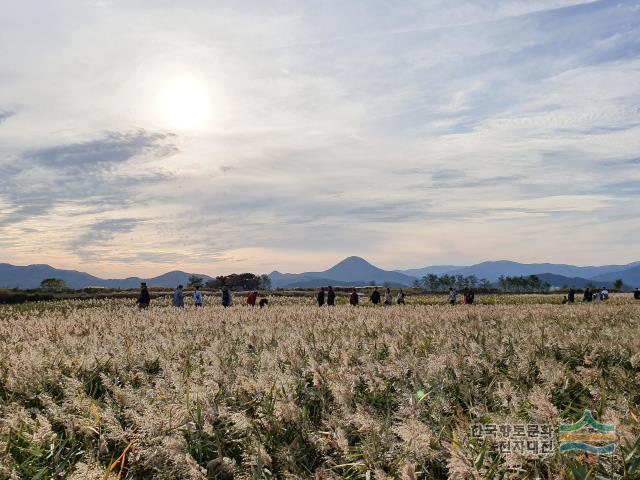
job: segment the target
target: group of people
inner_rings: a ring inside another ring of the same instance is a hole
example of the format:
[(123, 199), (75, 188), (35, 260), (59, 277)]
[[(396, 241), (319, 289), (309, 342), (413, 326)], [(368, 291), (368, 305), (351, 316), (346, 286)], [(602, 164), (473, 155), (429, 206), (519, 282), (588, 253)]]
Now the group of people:
[[(475, 300), (475, 292), (472, 290), (465, 290), (463, 293), (463, 304), (474, 304)], [(451, 287), (448, 295), (450, 305), (456, 305), (457, 301), (458, 292)]]
[[(328, 286), (325, 292), (325, 287), (321, 287), (317, 295), (317, 303), (320, 308), (326, 304), (328, 306), (335, 306), (336, 293), (332, 286)], [(353, 306), (358, 306), (360, 297), (355, 287), (353, 288), (349, 297), (349, 304)], [(381, 303), (381, 295), (376, 286), (369, 299), (372, 304), (377, 305)], [(390, 306), (394, 303), (390, 288), (386, 288), (385, 297), (383, 305), (386, 306)], [(396, 298), (396, 302), (399, 306), (405, 304), (405, 293), (401, 289)]]
[[(148, 309), (151, 301), (151, 297), (146, 282), (142, 282), (137, 302), (140, 309)], [(185, 308), (185, 297), (183, 285), (178, 285), (173, 294), (172, 301), (172, 306), (176, 308)], [(268, 299), (263, 298), (258, 301), (258, 292), (253, 290), (247, 297), (246, 303), (250, 306), (256, 306), (256, 302), (261, 308), (268, 306)], [(234, 305), (232, 292), (226, 287), (223, 287), (221, 295), (221, 304), (225, 309)], [(199, 286), (194, 286), (193, 299), (195, 307), (203, 307), (203, 294)]]
[[(183, 285), (178, 285), (173, 295), (172, 307), (180, 308), (185, 308), (184, 299), (184, 289)], [(203, 307), (203, 296), (199, 286), (196, 286), (193, 294), (194, 304), (197, 307)]]
[[(609, 292), (606, 287), (591, 290), (588, 286), (584, 292), (582, 301), (599, 303), (609, 299)], [(322, 286), (317, 295), (317, 306), (335, 306), (336, 293), (332, 286), (328, 286), (326, 290)], [(386, 288), (383, 302), (377, 286), (369, 297), (370, 302), (374, 305), (382, 304), (387, 307), (395, 304), (390, 288)], [(139, 296), (137, 302), (140, 309), (148, 309), (151, 299), (146, 283), (142, 282)], [(258, 291), (252, 291), (247, 297), (246, 304), (252, 307), (258, 304), (260, 308), (268, 306), (268, 298), (258, 299)], [(179, 284), (173, 294), (172, 305), (177, 308), (184, 308), (184, 286)], [(226, 308), (233, 306), (233, 293), (225, 286), (221, 294), (221, 305)], [(200, 287), (196, 286), (193, 293), (193, 300), (196, 307), (203, 307), (203, 295)], [(474, 304), (476, 293), (472, 290), (464, 290), (462, 304)], [(349, 304), (356, 307), (359, 303), (360, 296), (354, 287), (349, 298)], [(570, 289), (568, 295), (564, 296), (562, 304), (575, 304), (575, 289)], [(448, 298), (451, 305), (456, 305), (458, 293), (455, 289), (449, 288)], [(401, 289), (396, 296), (395, 303), (399, 305), (405, 305), (405, 292)], [(634, 292), (634, 299), (640, 300), (640, 289), (636, 288)]]
[[(609, 299), (609, 292), (607, 288), (603, 287), (600, 289), (592, 289), (588, 287), (584, 290), (582, 302), (593, 302), (598, 303), (603, 302)], [(562, 304), (571, 304), (575, 303), (575, 291), (572, 287), (566, 296), (563, 297)]]

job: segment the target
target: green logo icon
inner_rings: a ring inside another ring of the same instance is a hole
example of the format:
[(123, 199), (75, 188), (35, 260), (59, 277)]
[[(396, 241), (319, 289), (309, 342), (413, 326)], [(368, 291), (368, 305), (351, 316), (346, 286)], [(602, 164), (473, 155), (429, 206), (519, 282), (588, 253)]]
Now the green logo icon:
[(585, 410), (581, 418), (576, 422), (572, 424), (563, 424), (559, 426), (559, 449), (561, 453), (573, 450), (597, 454), (612, 454), (616, 447), (616, 439), (615, 426), (610, 424), (604, 424), (596, 421), (589, 410)]

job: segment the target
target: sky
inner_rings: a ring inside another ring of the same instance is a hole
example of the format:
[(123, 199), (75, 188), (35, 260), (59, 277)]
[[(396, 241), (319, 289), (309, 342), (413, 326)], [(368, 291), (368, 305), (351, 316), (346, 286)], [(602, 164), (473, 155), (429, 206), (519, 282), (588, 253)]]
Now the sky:
[(385, 269), (414, 268), (437, 264), (462, 265), (497, 259), (594, 265), (640, 261), (640, 1), (518, 0), (402, 0), (304, 0), (64, 1), (0, 0), (0, 261), (21, 265), (40, 263), (83, 270), (101, 276), (152, 275), (175, 269), (214, 275), (242, 271), (256, 272), (324, 270), (348, 255), (358, 255)]

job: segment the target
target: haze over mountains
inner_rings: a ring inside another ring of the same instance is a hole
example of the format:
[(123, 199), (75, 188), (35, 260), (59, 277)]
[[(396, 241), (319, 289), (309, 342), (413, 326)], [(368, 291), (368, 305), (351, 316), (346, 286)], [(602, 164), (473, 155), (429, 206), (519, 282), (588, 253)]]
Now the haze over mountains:
[[(627, 287), (640, 286), (640, 261), (622, 265), (580, 266), (547, 263), (525, 264), (509, 261), (489, 261), (469, 266), (439, 265), (413, 269), (391, 271), (380, 269), (358, 256), (350, 256), (327, 270), (319, 272), (289, 273), (272, 272), (270, 276), (273, 288), (312, 288), (329, 285), (340, 286), (359, 286), (368, 285), (374, 282), (379, 285), (388, 284), (395, 287), (412, 285), (415, 280), (430, 273), (467, 276), (474, 275), (479, 279), (485, 278), (491, 282), (496, 282), (500, 276), (517, 276), (538, 275), (543, 280), (555, 287), (572, 286), (580, 288), (590, 284), (597, 286), (611, 286), (615, 280), (621, 279)], [(81, 271), (57, 269), (47, 265), (16, 266), (4, 263), (0, 267), (0, 288), (37, 288), (44, 278), (58, 278), (64, 280), (69, 288), (82, 288), (91, 286), (111, 288), (135, 288), (139, 286), (140, 281), (146, 281), (149, 286), (174, 287), (179, 284), (186, 284), (191, 273), (180, 271), (172, 271), (156, 277), (150, 278), (131, 277), (122, 279), (103, 279)], [(203, 274), (195, 274), (207, 281), (213, 277)]]

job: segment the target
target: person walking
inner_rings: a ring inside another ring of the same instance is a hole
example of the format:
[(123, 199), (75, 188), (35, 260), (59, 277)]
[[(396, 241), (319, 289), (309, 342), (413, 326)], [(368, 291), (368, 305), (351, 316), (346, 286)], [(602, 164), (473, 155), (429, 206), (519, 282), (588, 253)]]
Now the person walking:
[(331, 286), (328, 287), (327, 298), (327, 305), (330, 306), (335, 306), (335, 296), (336, 296), (335, 292)]
[(457, 294), (457, 293), (451, 286), (449, 289), (448, 299), (449, 297), (449, 302), (452, 306), (456, 304)]
[(640, 300), (640, 289), (638, 288), (636, 288), (634, 292), (634, 299), (639, 300)]
[(401, 289), (398, 294), (396, 300), (398, 305), (404, 305), (405, 303), (405, 294), (402, 289)]
[(148, 309), (149, 307), (151, 298), (145, 282), (141, 282), (140, 289), (140, 293), (137, 302), (140, 309)]
[(568, 299), (568, 303), (573, 304), (575, 300), (575, 291), (572, 287), (568, 292), (567, 301)]
[(252, 291), (247, 297), (247, 305), (254, 307), (256, 304), (258, 293), (257, 291)]
[(184, 308), (184, 298), (183, 285), (178, 285), (178, 286), (174, 292), (172, 305), (176, 308)]
[(589, 287), (586, 287), (583, 296), (583, 302), (591, 302), (592, 300), (592, 293)]
[(471, 305), (474, 304), (475, 298), (475, 294), (473, 290), (470, 290), (467, 295), (467, 304)]
[(194, 299), (194, 303), (196, 307), (202, 307), (203, 305), (203, 296), (199, 286), (195, 286), (194, 294), (193, 295)]
[(607, 288), (606, 287), (602, 287), (600, 294), (601, 296), (601, 300), (604, 301), (609, 299), (609, 292)]
[(222, 304), (224, 308), (231, 306), (231, 302), (232, 302), (231, 298), (231, 294), (228, 288), (224, 287), (222, 291)]
[(393, 299), (390, 288), (387, 287), (385, 293), (384, 307), (392, 306), (393, 302)]
[(350, 305), (355, 306), (357, 306), (359, 302), (359, 298), (357, 293), (356, 288), (353, 288), (351, 293), (349, 301)]
[(380, 294), (376, 286), (370, 297), (370, 301), (375, 305), (376, 305), (380, 304), (380, 300), (381, 300)]
[(321, 307), (324, 305), (325, 301), (325, 292), (324, 287), (321, 287), (319, 293), (318, 291), (317, 300), (318, 306)]

